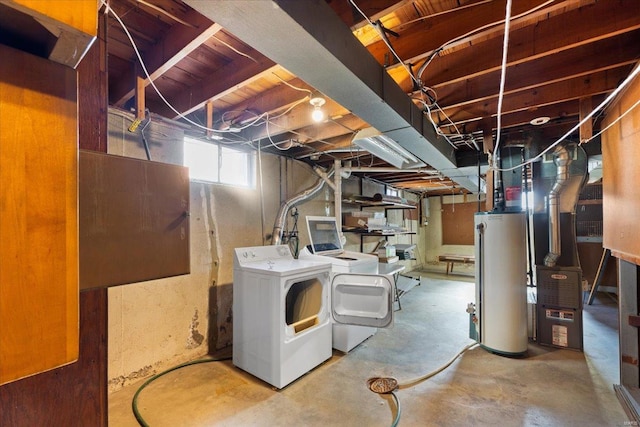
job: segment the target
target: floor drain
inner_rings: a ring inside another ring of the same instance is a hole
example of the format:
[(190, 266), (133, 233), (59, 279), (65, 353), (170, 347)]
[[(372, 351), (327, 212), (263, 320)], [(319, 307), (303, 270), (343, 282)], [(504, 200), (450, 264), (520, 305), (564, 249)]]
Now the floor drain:
[(380, 394), (385, 394), (390, 393), (398, 388), (398, 382), (395, 378), (387, 377), (375, 377), (368, 380), (368, 384), (371, 391)]

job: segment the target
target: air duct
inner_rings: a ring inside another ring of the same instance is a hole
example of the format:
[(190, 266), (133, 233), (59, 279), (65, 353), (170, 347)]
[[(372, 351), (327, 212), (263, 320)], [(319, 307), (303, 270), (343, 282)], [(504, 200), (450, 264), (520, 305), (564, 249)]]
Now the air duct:
[(569, 177), (568, 165), (572, 162), (567, 150), (564, 146), (558, 145), (553, 152), (554, 160), (557, 169), (555, 182), (551, 190), (548, 195), (548, 211), (549, 233), (549, 251), (543, 260), (546, 267), (554, 267), (561, 254), (560, 223), (560, 195), (566, 182)]
[[(454, 149), (445, 138), (438, 134), (432, 122), (375, 59), (325, 1), (275, 0), (254, 0), (214, 1), (184, 0), (184, 2), (223, 27), (235, 36), (368, 123), (420, 161), (426, 163), (471, 192), (479, 192), (477, 178), (467, 179), (476, 172), (460, 170)], [(283, 43), (283, 40), (295, 40), (295, 43)], [(246, 134), (247, 139), (253, 139), (251, 134)]]
[[(320, 177), (316, 183), (307, 189), (283, 202), (276, 217), (273, 231), (271, 245), (278, 245), (282, 244), (283, 232), (284, 227), (289, 210), (295, 206), (315, 196), (323, 187), (325, 183), (323, 176), (317, 168), (313, 169)], [(324, 176), (330, 177), (333, 173), (333, 169)]]

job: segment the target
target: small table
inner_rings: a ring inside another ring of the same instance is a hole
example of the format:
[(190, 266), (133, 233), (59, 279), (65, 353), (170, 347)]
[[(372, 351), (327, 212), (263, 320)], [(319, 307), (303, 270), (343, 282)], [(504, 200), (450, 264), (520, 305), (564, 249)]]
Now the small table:
[(405, 269), (405, 266), (400, 264), (394, 263), (390, 264), (386, 263), (378, 263), (378, 269), (377, 274), (388, 277), (392, 282), (394, 287), (395, 293), (395, 299), (398, 303), (398, 311), (402, 309), (400, 301), (400, 297), (397, 285), (397, 280), (399, 273)]

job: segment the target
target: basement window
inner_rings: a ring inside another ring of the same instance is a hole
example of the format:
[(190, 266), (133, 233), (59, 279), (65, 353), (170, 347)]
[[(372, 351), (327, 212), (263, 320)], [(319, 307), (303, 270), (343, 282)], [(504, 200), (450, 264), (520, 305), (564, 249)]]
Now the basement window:
[(188, 166), (190, 179), (195, 181), (226, 184), (244, 187), (255, 187), (255, 162), (253, 153), (242, 151), (206, 141), (185, 137), (184, 142), (184, 166)]

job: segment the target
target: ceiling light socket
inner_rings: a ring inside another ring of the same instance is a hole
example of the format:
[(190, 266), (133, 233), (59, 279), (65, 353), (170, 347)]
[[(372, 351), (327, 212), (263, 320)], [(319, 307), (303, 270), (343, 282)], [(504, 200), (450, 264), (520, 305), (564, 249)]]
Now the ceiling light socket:
[(531, 125), (538, 126), (543, 125), (549, 122), (550, 118), (551, 117), (543, 116), (542, 116), (532, 119), (530, 122)]
[(326, 102), (325, 98), (318, 96), (314, 96), (316, 97), (312, 97), (309, 102), (310, 102), (311, 105), (318, 108), (322, 107)]
[(321, 122), (325, 119), (325, 115), (321, 108), (326, 102), (325, 98), (318, 96), (313, 96), (309, 101), (313, 108), (312, 114), (311, 116), (313, 121), (317, 123)]

